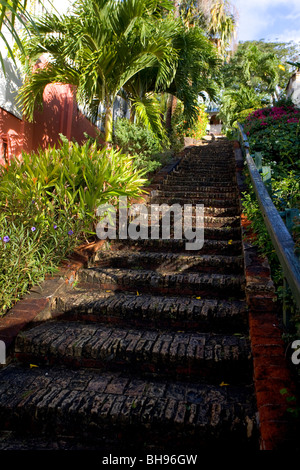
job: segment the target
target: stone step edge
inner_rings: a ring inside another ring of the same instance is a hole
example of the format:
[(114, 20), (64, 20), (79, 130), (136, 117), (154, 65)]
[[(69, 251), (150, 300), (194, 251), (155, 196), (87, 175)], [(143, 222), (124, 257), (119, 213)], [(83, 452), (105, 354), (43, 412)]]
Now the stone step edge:
[(129, 294), (124, 292), (115, 294), (111, 291), (82, 290), (79, 285), (62, 295), (57, 296), (52, 306), (52, 318), (59, 321), (70, 320), (86, 321), (105, 324), (135, 327), (145, 327), (155, 329), (163, 328), (172, 331), (198, 331), (207, 332), (212, 331), (223, 334), (245, 334), (248, 330), (248, 310), (245, 300), (234, 300), (208, 299), (197, 296), (184, 297), (180, 302), (176, 296), (155, 296), (138, 292)]
[[(56, 274), (48, 277), (37, 286), (33, 286), (23, 298), (17, 301), (15, 305), (0, 319), (0, 341), (3, 341), (5, 345), (5, 364), (0, 364), (0, 369), (7, 364), (11, 362), (14, 343), (16, 337), (19, 332), (32, 322), (44, 321), (51, 318), (51, 305), (56, 296), (71, 286), (76, 282), (76, 277), (79, 270), (88, 266), (89, 261), (94, 256), (95, 252), (101, 249), (106, 240), (97, 240), (78, 246), (70, 255), (67, 260), (60, 265)], [(184, 150), (175, 155), (171, 162), (157, 172), (152, 178), (152, 184), (143, 189), (147, 191), (134, 201), (136, 203), (143, 202), (150, 198), (151, 190), (158, 189), (168, 176), (178, 165), (185, 154)]]
[(157, 331), (156, 329), (132, 328), (95, 323), (72, 321), (47, 322), (19, 334), (16, 339), (15, 350), (15, 358), (25, 364), (46, 365), (64, 364), (80, 368), (84, 367), (109, 371), (118, 370), (135, 370), (141, 374), (157, 374), (186, 379), (193, 377), (197, 380), (209, 376), (210, 383), (217, 381), (228, 381), (233, 384), (238, 380), (244, 380), (252, 376), (252, 357), (248, 336), (229, 334), (216, 334), (212, 336), (208, 333), (165, 331)]
[[(253, 391), (246, 383), (244, 387), (227, 386), (220, 384), (207, 386), (196, 383), (163, 383), (158, 380), (146, 380), (139, 382), (123, 374), (100, 374), (95, 371), (72, 371), (61, 384), (61, 376), (64, 372), (63, 368), (52, 370), (46, 368), (22, 369), (19, 379), (21, 386), (15, 388), (7, 381), (8, 388), (15, 398), (10, 398), (19, 414), (6, 407), (7, 400), (0, 409), (5, 416), (5, 429), (10, 430), (9, 422), (11, 418), (28, 432), (33, 431), (35, 435), (53, 436), (53, 432), (71, 432), (75, 435), (90, 435), (103, 436), (109, 431), (127, 429), (127, 424), (136, 424), (140, 432), (155, 429), (161, 432), (162, 427), (177, 434), (180, 429), (187, 434), (188, 441), (195, 433), (197, 437), (219, 438), (219, 433), (224, 438), (233, 432), (233, 444), (242, 433), (244, 440), (257, 440)], [(41, 380), (44, 384), (44, 388), (37, 390), (32, 386), (33, 379), (37, 383)], [(20, 373), (20, 367), (14, 366), (11, 372)], [(80, 387), (80, 380), (84, 380), (87, 384), (84, 388)], [(62, 420), (62, 413), (68, 413), (68, 420)], [(111, 421), (116, 425), (112, 428)], [(37, 426), (38, 420), (42, 425)], [(128, 438), (132, 439), (130, 432)]]
[(162, 274), (152, 270), (143, 269), (139, 270), (120, 268), (93, 267), (89, 268), (84, 268), (78, 272), (77, 281), (83, 285), (99, 286), (102, 289), (107, 289), (131, 291), (135, 291), (138, 289), (142, 292), (149, 289), (150, 285), (153, 292), (166, 293), (177, 293), (180, 286), (182, 292), (201, 295), (207, 295), (213, 291), (213, 296), (220, 297), (221, 293), (227, 292), (240, 294), (243, 290), (244, 280), (244, 274), (221, 274), (195, 273), (191, 272), (185, 273), (170, 273)]

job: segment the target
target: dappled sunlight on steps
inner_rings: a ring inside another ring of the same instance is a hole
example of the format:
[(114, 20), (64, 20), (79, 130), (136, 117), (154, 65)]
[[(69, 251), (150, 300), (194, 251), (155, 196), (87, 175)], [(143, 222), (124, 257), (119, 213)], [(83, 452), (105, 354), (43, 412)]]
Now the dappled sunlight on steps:
[(95, 445), (98, 450), (116, 449), (174, 452), (182, 450), (197, 453), (206, 449), (258, 449), (257, 411), (252, 376), (252, 361), (249, 337), (240, 223), (240, 211), (232, 143), (223, 140), (196, 147), (191, 147), (174, 171), (160, 185), (148, 203), (204, 204), (204, 247), (197, 251), (185, 249), (185, 241), (172, 238), (168, 240), (112, 240), (106, 243), (85, 268), (78, 272), (76, 285), (57, 296), (52, 306), (52, 319), (24, 330), (18, 335), (15, 345), (15, 361), (0, 372), (0, 419), (4, 430), (13, 434), (0, 447), (24, 445), (24, 435), (38, 446), (39, 439), (52, 443), (66, 441), (65, 447), (81, 448), (86, 441), (86, 449)]

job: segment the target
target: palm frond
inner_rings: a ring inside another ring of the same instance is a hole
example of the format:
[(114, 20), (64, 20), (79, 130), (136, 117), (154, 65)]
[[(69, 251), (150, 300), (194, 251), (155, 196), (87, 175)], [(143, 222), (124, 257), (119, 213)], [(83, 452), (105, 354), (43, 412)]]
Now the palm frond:
[(161, 116), (160, 106), (158, 100), (151, 94), (147, 94), (140, 98), (136, 97), (132, 102), (132, 106), (135, 110), (136, 117), (138, 122), (142, 122), (143, 125), (152, 130), (153, 133), (158, 136), (162, 140), (166, 138), (166, 131), (162, 123)]

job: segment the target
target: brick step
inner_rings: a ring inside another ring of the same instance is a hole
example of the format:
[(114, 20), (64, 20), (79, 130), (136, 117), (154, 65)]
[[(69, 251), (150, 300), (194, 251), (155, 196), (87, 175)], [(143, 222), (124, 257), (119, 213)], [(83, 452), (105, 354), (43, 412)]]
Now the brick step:
[(212, 385), (145, 380), (119, 373), (106, 373), (101, 371), (86, 369), (72, 370), (62, 366), (33, 368), (12, 365), (1, 371), (0, 378), (0, 419), (2, 430), (14, 430), (20, 436), (57, 439), (61, 436), (80, 438), (81, 443), (87, 441), (91, 444), (98, 438), (98, 449), (105, 449), (113, 443), (115, 451), (121, 449), (138, 453), (139, 449), (162, 448), (166, 454), (171, 450), (194, 450), (197, 455), (200, 447), (204, 450), (215, 447), (236, 450), (237, 446), (247, 449), (257, 447), (257, 427), (254, 392), (252, 386)]
[(206, 200), (211, 199), (212, 201), (217, 200), (236, 200), (237, 195), (236, 191), (227, 192), (209, 191), (204, 191), (198, 190), (192, 191), (191, 188), (186, 187), (185, 189), (179, 189), (175, 187), (166, 186), (166, 188), (162, 188), (154, 191), (150, 194), (157, 197), (163, 196), (161, 197), (172, 197), (177, 196), (186, 198), (186, 200), (195, 199), (200, 199), (204, 198)]
[(130, 293), (88, 290), (77, 287), (57, 297), (52, 304), (52, 317), (72, 320), (102, 322), (121, 325), (154, 328), (182, 329), (190, 331), (200, 330), (204, 332), (214, 331), (220, 333), (243, 333), (248, 330), (248, 319), (247, 306), (244, 300), (203, 299), (199, 296), (163, 296), (141, 293)]
[(197, 195), (195, 197), (191, 195), (187, 196), (174, 194), (164, 194), (155, 192), (156, 196), (151, 196), (151, 204), (166, 204), (170, 205), (175, 204), (181, 204), (182, 206), (185, 204), (194, 204), (192, 205), (200, 204), (204, 204), (205, 208), (234, 208), (237, 212), (240, 206), (239, 201), (235, 198), (223, 198), (221, 197), (217, 199), (213, 198), (208, 195), (203, 196)]
[(142, 269), (151, 269), (162, 273), (166, 272), (173, 273), (199, 272), (222, 273), (243, 273), (243, 258), (235, 256), (215, 255), (192, 255), (164, 252), (154, 253), (156, 252), (133, 252), (130, 250), (115, 251), (98, 251), (90, 263), (90, 267), (104, 267), (119, 268)]
[(213, 162), (217, 164), (229, 164), (232, 160), (232, 149), (227, 149), (220, 154), (219, 149), (215, 152), (211, 152), (210, 149), (202, 147), (200, 150), (198, 146), (198, 149), (195, 148), (194, 150), (189, 149), (186, 154), (183, 158), (183, 160), (188, 160), (189, 158), (191, 162), (199, 162), (204, 161)]
[(84, 367), (135, 373), (141, 376), (149, 374), (157, 374), (178, 379), (191, 380), (201, 380), (209, 378), (209, 383), (218, 383), (223, 380), (231, 383), (250, 380), (252, 371), (251, 353), (249, 339), (244, 336), (191, 332), (161, 331), (154, 329), (139, 329), (101, 324), (64, 321), (51, 321), (32, 328), (18, 335), (15, 344), (15, 356), (18, 361), (38, 365), (49, 365), (62, 364), (74, 367)]
[(158, 190), (161, 191), (168, 190), (166, 191), (187, 192), (185, 193), (191, 192), (204, 193), (202, 194), (218, 193), (227, 196), (228, 192), (229, 193), (237, 194), (233, 185), (229, 186), (225, 186), (219, 185), (214, 186), (211, 184), (209, 185), (203, 182), (202, 184), (196, 182), (193, 184), (185, 184), (187, 185), (173, 183), (171, 179), (168, 183), (164, 183), (159, 186)]
[(176, 294), (179, 292), (183, 295), (195, 295), (209, 297), (215, 297), (234, 296), (240, 298), (242, 294), (241, 290), (244, 282), (244, 276), (235, 274), (228, 275), (224, 274), (212, 274), (186, 273), (178, 274), (170, 273), (164, 274), (149, 270), (139, 270), (115, 268), (97, 268), (93, 267), (80, 270), (77, 276), (78, 282), (88, 286), (100, 288), (106, 290), (110, 290), (136, 292), (136, 291), (166, 294)]
[(212, 182), (216, 181), (217, 182), (222, 182), (223, 180), (226, 182), (235, 181), (236, 177), (235, 172), (231, 170), (214, 172), (209, 169), (210, 168), (204, 169), (199, 169), (181, 168), (180, 166), (175, 169), (169, 174), (169, 179), (170, 177), (179, 178), (185, 178), (188, 180), (192, 180), (197, 181), (199, 178), (199, 181), (203, 181), (207, 180)]
[(204, 227), (207, 228), (238, 228), (240, 229), (241, 224), (239, 215), (235, 215), (235, 216), (222, 217), (206, 216), (204, 218)]
[(200, 249), (191, 249), (186, 244), (190, 241), (184, 238), (182, 239), (176, 239), (172, 238), (168, 239), (142, 239), (134, 240), (129, 238), (125, 240), (118, 239), (107, 242), (103, 249), (107, 249), (122, 250), (128, 248), (134, 251), (150, 251), (163, 252), (168, 251), (173, 253), (192, 254), (199, 254), (203, 255), (206, 254), (227, 255), (232, 256), (241, 255), (242, 251), (242, 244), (241, 240), (227, 240), (205, 239), (203, 247)]
[[(203, 226), (203, 219), (198, 219), (194, 216), (185, 220), (182, 215), (182, 223), (174, 222), (174, 218), (171, 211), (171, 217), (167, 219), (165, 223), (166, 225), (165, 229), (167, 232), (163, 232), (163, 220), (161, 216), (158, 221), (152, 220), (151, 213), (146, 221), (141, 221), (138, 216), (137, 219), (128, 220), (128, 227), (130, 224), (130, 231), (135, 227), (136, 235), (143, 239), (148, 238), (175, 238), (184, 237), (190, 233), (186, 231), (193, 229), (193, 233), (197, 227), (198, 238), (200, 235), (200, 229), (203, 228), (204, 240), (222, 240), (226, 241), (233, 240), (240, 240), (241, 236), (241, 227), (231, 227), (230, 225), (220, 226)], [(128, 231), (128, 238), (132, 232)], [(118, 235), (118, 230), (116, 227), (116, 235)]]
[[(229, 216), (221, 217), (223, 216), (206, 215), (200, 220), (203, 224), (208, 238), (213, 238), (213, 234), (216, 233), (216, 237), (218, 240), (222, 236), (217, 234), (224, 234), (225, 239), (227, 239), (228, 235), (227, 231), (233, 230), (232, 234), (240, 235), (241, 226), (240, 219), (240, 215)], [(136, 217), (137, 217), (137, 223), (142, 223), (144, 227), (146, 224), (151, 226), (151, 223), (156, 226), (157, 224), (161, 225), (163, 212), (162, 209), (159, 212), (157, 222), (156, 213), (154, 217), (152, 215), (152, 209), (150, 205), (146, 205), (148, 212), (147, 216), (145, 221), (140, 219), (138, 210), (135, 217), (128, 217), (128, 223), (134, 223)], [(199, 224), (199, 220), (195, 217), (195, 208), (193, 208), (191, 216), (188, 213), (186, 220), (186, 225), (191, 219), (193, 228), (195, 226), (196, 220)], [(174, 214), (172, 210), (170, 210), (170, 224), (172, 228), (174, 221)], [(179, 214), (181, 215), (183, 224), (184, 224), (184, 214), (183, 210)], [(116, 222), (118, 228), (118, 216)], [(164, 217), (168, 217), (167, 212)], [(150, 238), (150, 232), (149, 235)]]
[(67, 436), (52, 436), (54, 437), (46, 436), (41, 437), (39, 436), (30, 436), (12, 431), (0, 431), (0, 451), (75, 451), (81, 451), (85, 450), (102, 452), (111, 450), (112, 453), (113, 448), (109, 447), (105, 449), (101, 447), (101, 443), (96, 439), (85, 439), (77, 437), (78, 438)]
[(213, 179), (222, 175), (224, 179), (234, 177), (235, 175), (232, 167), (217, 167), (209, 164), (205, 164), (199, 165), (198, 164), (192, 165), (185, 164), (181, 164), (175, 169), (171, 172), (175, 175), (178, 174), (195, 175), (195, 177), (200, 176), (205, 176), (210, 175)]
[(207, 155), (193, 155), (193, 157), (189, 155), (181, 159), (178, 166), (183, 166), (187, 168), (192, 167), (205, 168), (218, 168), (227, 170), (233, 168), (233, 162), (232, 158), (221, 159), (217, 158), (213, 158), (213, 156)]
[(211, 180), (205, 177), (201, 178), (199, 177), (193, 178), (191, 174), (188, 178), (186, 175), (181, 176), (172, 174), (168, 175), (164, 183), (162, 183), (166, 186), (170, 186), (175, 185), (187, 187), (191, 188), (196, 187), (214, 187), (219, 188), (220, 192), (224, 187), (224, 190), (229, 190), (227, 189), (235, 187), (236, 183), (232, 178), (227, 180), (223, 179), (216, 181)]
[(234, 200), (234, 205), (230, 204), (226, 205), (226, 200), (225, 203), (217, 201), (213, 206), (210, 201), (207, 202), (211, 205), (205, 205), (206, 201), (198, 199), (194, 200), (185, 198), (156, 198), (151, 198), (151, 202), (148, 205), (150, 214), (150, 204), (166, 204), (170, 205), (177, 204), (181, 204), (183, 209), (183, 204), (191, 204), (195, 206), (197, 204), (204, 204), (204, 216), (227, 217), (232, 217), (236, 216), (240, 214), (240, 208), (238, 202)]
[(182, 170), (187, 172), (195, 170), (197, 173), (204, 172), (215, 172), (225, 174), (233, 174), (234, 172), (233, 168), (231, 164), (227, 162), (223, 164), (218, 163), (214, 163), (210, 161), (203, 161), (202, 159), (198, 161), (196, 160), (192, 161), (188, 160), (182, 160), (174, 171), (178, 171)]
[(226, 173), (226, 174), (218, 172), (214, 173), (208, 170), (206, 171), (200, 171), (198, 172), (190, 170), (191, 171), (186, 171), (179, 169), (172, 172), (172, 176), (177, 179), (183, 179), (188, 182), (189, 181), (206, 181), (208, 180), (215, 183), (221, 182), (223, 181), (229, 183), (235, 183), (235, 175), (231, 172)]

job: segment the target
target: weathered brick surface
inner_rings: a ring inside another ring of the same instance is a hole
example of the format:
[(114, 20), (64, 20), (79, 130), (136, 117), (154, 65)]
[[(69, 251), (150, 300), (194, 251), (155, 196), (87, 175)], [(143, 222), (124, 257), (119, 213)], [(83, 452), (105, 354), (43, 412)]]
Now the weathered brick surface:
[[(169, 177), (158, 177), (158, 184), (149, 189), (146, 199), (148, 205), (156, 197), (161, 203), (166, 196), (177, 202), (205, 202), (205, 227), (207, 236), (203, 248), (198, 252), (185, 250), (186, 240), (118, 240), (102, 244), (103, 256), (88, 258), (84, 254), (65, 265), (78, 284), (51, 300), (50, 321), (43, 321), (46, 317), (36, 317), (42, 324), (30, 325), (17, 336), (15, 347), (15, 363), (0, 372), (0, 421), (5, 431), (26, 432), (29, 437), (51, 437), (61, 446), (63, 436), (74, 437), (66, 446), (78, 446), (78, 439), (98, 443), (106, 449), (112, 446), (131, 448), (137, 444), (143, 448), (171, 450), (186, 449), (256, 449), (258, 445), (256, 415), (257, 410), (252, 377), (252, 354), (248, 334), (248, 315), (245, 298), (239, 202), (233, 197), (237, 190), (232, 144), (223, 141), (190, 149)], [(270, 390), (261, 387), (261, 401), (267, 397)], [(264, 345), (258, 336), (257, 351)], [(17, 446), (14, 435), (10, 445)], [(274, 376), (277, 385), (283, 379)], [(272, 347), (281, 347), (273, 341)], [(9, 446), (7, 439), (2, 448)]]
[(98, 254), (90, 265), (92, 267), (130, 268), (133, 269), (143, 268), (141, 269), (154, 269), (160, 273), (176, 273), (194, 271), (198, 269), (204, 272), (209, 269), (216, 273), (230, 273), (234, 271), (236, 273), (243, 273), (243, 261), (242, 257), (221, 255), (185, 255), (184, 253), (154, 252), (134, 252), (123, 250), (120, 252), (111, 250), (108, 252), (103, 251)]
[(106, 368), (110, 362), (116, 367), (132, 367), (138, 370), (157, 372), (167, 371), (170, 375), (177, 376), (184, 371), (186, 375), (202, 377), (210, 373), (211, 380), (217, 381), (228, 380), (232, 382), (240, 379), (242, 375), (249, 378), (252, 370), (250, 361), (251, 355), (249, 341), (244, 337), (229, 335), (218, 335), (172, 332), (163, 334), (155, 330), (142, 330), (111, 327), (95, 324), (83, 324), (71, 322), (54, 323), (50, 324), (43, 324), (19, 335), (15, 346), (16, 358), (29, 362), (34, 361), (40, 364), (51, 364), (57, 362), (84, 366), (88, 364), (100, 368)]
[[(177, 439), (182, 428), (182, 438), (186, 435), (203, 439), (208, 437), (215, 441), (222, 438), (226, 440), (228, 432), (232, 433), (237, 442), (243, 443), (247, 442), (247, 432), (255, 420), (253, 397), (247, 390), (236, 387), (221, 387), (203, 384), (152, 382), (148, 380), (140, 381), (115, 373), (100, 373), (96, 371), (84, 370), (77, 372), (55, 367), (50, 369), (36, 369), (9, 367), (1, 374), (0, 385), (0, 422), (5, 423), (13, 418), (21, 429), (26, 422), (27, 430), (35, 434), (48, 431), (55, 432), (59, 435), (71, 431), (79, 436), (91, 432), (94, 438), (102, 436), (105, 429), (107, 439), (114, 431), (108, 424), (114, 422), (119, 432), (127, 428), (129, 423), (142, 423), (145, 438), (149, 432), (158, 432), (160, 427), (169, 432), (173, 439)], [(162, 443), (166, 436), (161, 434)]]
[(57, 299), (54, 308), (53, 315), (64, 315), (64, 318), (75, 320), (103, 321), (107, 323), (120, 323), (141, 326), (146, 325), (154, 327), (165, 326), (190, 330), (197, 329), (201, 331), (230, 332), (246, 332), (248, 315), (245, 301), (234, 300), (229, 301), (214, 299), (205, 299), (189, 297), (185, 298), (178, 296), (157, 296), (149, 294), (142, 294), (138, 295), (125, 293), (85, 292), (78, 289), (78, 292), (71, 291)]
[(105, 289), (117, 289), (134, 290), (138, 289), (144, 292), (151, 290), (151, 292), (163, 292), (176, 294), (180, 290), (182, 293), (203, 295), (211, 297), (224, 297), (224, 291), (229, 295), (240, 297), (241, 286), (244, 279), (243, 275), (209, 274), (188, 273), (180, 274), (163, 274), (150, 270), (135, 270), (115, 268), (90, 268), (81, 270), (78, 276), (79, 282), (85, 283), (89, 283), (100, 286)]

